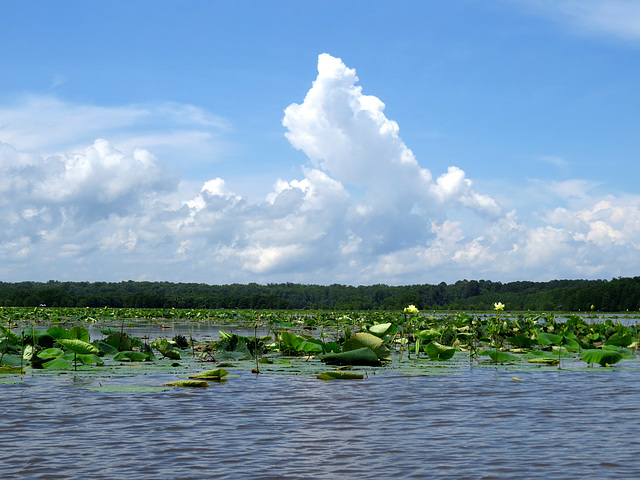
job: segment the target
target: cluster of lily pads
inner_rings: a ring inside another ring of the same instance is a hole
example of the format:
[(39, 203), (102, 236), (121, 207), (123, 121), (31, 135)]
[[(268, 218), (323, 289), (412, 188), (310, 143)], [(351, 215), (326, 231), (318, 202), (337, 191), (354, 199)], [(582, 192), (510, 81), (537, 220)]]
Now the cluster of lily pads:
[[(640, 334), (640, 328), (634, 319), (599, 319), (577, 315), (557, 319), (554, 315), (507, 314), (501, 309), (483, 315), (422, 313), (411, 305), (402, 312), (349, 312), (338, 315), (323, 313), (225, 312), (195, 316), (190, 320), (195, 322), (204, 317), (231, 320), (246, 331), (253, 329), (254, 335), (242, 335), (222, 330), (216, 340), (194, 339), (175, 334), (172, 338), (139, 338), (126, 333), (124, 317), (128, 312), (111, 310), (101, 318), (98, 310), (89, 316), (60, 319), (35, 311), (31, 318), (21, 318), (4, 308), (0, 320), (0, 374), (74, 371), (110, 374), (131, 364), (144, 362), (174, 373), (186, 373), (190, 378), (170, 383), (179, 386), (207, 386), (210, 381), (225, 381), (231, 369), (277, 374), (285, 373), (312, 374), (321, 379), (360, 379), (373, 372), (396, 371), (401, 373), (426, 374), (434, 367), (456, 369), (499, 364), (522, 368), (612, 366), (624, 359), (635, 360)], [(99, 326), (101, 338), (91, 339), (86, 325), (100, 321), (121, 323), (119, 328), (109, 325)], [(126, 325), (135, 325), (135, 320), (128, 316)], [(216, 367), (195, 373), (211, 363)], [(268, 333), (258, 336), (258, 328)], [(153, 320), (169, 320), (164, 316)], [(25, 320), (33, 323), (25, 327)]]

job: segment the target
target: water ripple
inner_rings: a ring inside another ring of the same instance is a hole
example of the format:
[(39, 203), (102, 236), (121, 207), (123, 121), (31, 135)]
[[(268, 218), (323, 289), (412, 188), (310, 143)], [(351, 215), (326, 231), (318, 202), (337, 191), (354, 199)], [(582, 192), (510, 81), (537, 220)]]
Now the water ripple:
[[(97, 392), (85, 389), (99, 381), (68, 376), (25, 379), (23, 383), (1, 385), (0, 407), (3, 447), (0, 451), (0, 477), (4, 479), (180, 479), (222, 478), (237, 479), (434, 478), (445, 479), (640, 478), (640, 442), (637, 438), (640, 408), (636, 400), (640, 391), (634, 372), (520, 372), (521, 383), (512, 381), (509, 373), (480, 369), (470, 369), (454, 375), (433, 377), (373, 376), (364, 381), (323, 382), (306, 377), (243, 374), (224, 384), (215, 384), (205, 390), (177, 390), (139, 393)], [(175, 377), (150, 375), (115, 381), (159, 385)]]

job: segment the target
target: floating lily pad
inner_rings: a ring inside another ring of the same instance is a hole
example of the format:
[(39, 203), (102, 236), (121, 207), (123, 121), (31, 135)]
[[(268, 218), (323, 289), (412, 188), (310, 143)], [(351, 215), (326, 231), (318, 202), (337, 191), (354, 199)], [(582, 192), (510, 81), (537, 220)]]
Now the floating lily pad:
[(20, 367), (8, 366), (0, 366), (0, 374), (20, 374), (24, 373), (22, 369)]
[(124, 351), (118, 353), (113, 357), (114, 361), (133, 361), (138, 362), (145, 361), (150, 359), (150, 355), (142, 352), (132, 351)]
[(322, 380), (334, 380), (338, 379), (341, 380), (364, 379), (364, 375), (359, 373), (346, 371), (336, 371), (328, 371), (321, 374), (315, 377)]
[(221, 368), (210, 370), (205, 371), (189, 376), (190, 379), (219, 379), (228, 375), (230, 373)]
[(366, 347), (340, 353), (334, 353), (326, 355), (321, 358), (322, 362), (332, 365), (354, 365), (377, 366), (381, 365), (379, 358), (373, 350)]
[(186, 388), (206, 388), (210, 385), (207, 381), (201, 380), (179, 380), (171, 382), (165, 383), (164, 382), (163, 386), (170, 386)]

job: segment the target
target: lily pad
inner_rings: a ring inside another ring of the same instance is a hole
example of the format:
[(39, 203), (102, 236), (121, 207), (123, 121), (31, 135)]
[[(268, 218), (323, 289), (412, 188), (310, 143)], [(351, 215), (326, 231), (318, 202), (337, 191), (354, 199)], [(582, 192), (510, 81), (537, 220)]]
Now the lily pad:
[(43, 364), (42, 367), (47, 370), (73, 370), (73, 365), (70, 361), (65, 359), (61, 357), (58, 357)]
[(171, 382), (165, 383), (164, 382), (163, 386), (170, 386), (186, 388), (206, 388), (210, 385), (207, 381), (201, 380), (179, 380)]
[(381, 361), (372, 349), (366, 347), (339, 353), (327, 354), (321, 358), (322, 362), (331, 365), (354, 365), (377, 366), (381, 365)]
[(0, 374), (21, 374), (25, 372), (19, 368), (21, 367), (5, 366), (0, 366)]
[(210, 370), (205, 371), (189, 376), (190, 379), (219, 379), (228, 375), (229, 375), (229, 372), (221, 368)]
[(59, 357), (63, 355), (64, 355), (64, 351), (62, 349), (56, 348), (50, 348), (41, 351), (37, 353), (37, 357), (41, 358), (42, 359), (50, 359)]
[(138, 362), (145, 361), (150, 359), (150, 355), (142, 352), (132, 351), (124, 351), (118, 353), (113, 357), (114, 361), (131, 361)]
[(364, 375), (359, 373), (346, 371), (342, 371), (338, 370), (339, 371), (328, 371), (321, 374), (315, 377), (322, 380), (333, 380), (338, 379), (342, 380), (359, 379), (364, 379)]
[(511, 362), (519, 360), (519, 357), (508, 352), (501, 351), (495, 350), (484, 350), (479, 353), (479, 355), (484, 356), (488, 356), (496, 363), (500, 363)]

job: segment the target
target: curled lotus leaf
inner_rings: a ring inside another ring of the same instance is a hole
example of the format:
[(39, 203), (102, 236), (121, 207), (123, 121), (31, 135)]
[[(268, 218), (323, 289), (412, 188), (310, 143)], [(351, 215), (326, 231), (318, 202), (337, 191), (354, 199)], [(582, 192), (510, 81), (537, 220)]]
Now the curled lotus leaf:
[(425, 346), (425, 351), (431, 360), (445, 361), (450, 359), (454, 356), (455, 352), (455, 348), (443, 345), (433, 340), (429, 344)]
[(425, 342), (429, 342), (434, 339), (442, 336), (442, 332), (436, 329), (427, 329), (425, 330), (419, 330), (414, 332), (414, 336), (420, 339)]
[(338, 379), (342, 380), (349, 379), (364, 379), (364, 375), (359, 373), (353, 372), (343, 371), (337, 370), (335, 371), (328, 371), (321, 374), (317, 376), (318, 379), (325, 380), (333, 380)]
[(379, 360), (387, 361), (391, 360), (390, 352), (388, 348), (384, 345), (384, 341), (380, 338), (372, 334), (365, 332), (358, 332), (350, 337), (343, 345), (342, 351), (346, 352), (363, 348), (369, 348), (374, 352)]
[(373, 325), (368, 328), (368, 332), (378, 337), (383, 338), (388, 335), (392, 335), (396, 333), (397, 329), (396, 325), (390, 322), (386, 323), (381, 323)]
[(331, 365), (357, 365), (378, 366), (381, 364), (380, 360), (374, 351), (367, 347), (361, 348), (344, 352), (328, 354), (321, 358), (322, 362)]
[(210, 384), (204, 380), (177, 380), (179, 381), (168, 382), (163, 384), (163, 386), (172, 386), (186, 388), (207, 388)]
[(205, 371), (189, 376), (190, 379), (219, 379), (229, 375), (229, 372), (221, 368), (217, 368), (219, 369), (214, 369)]

